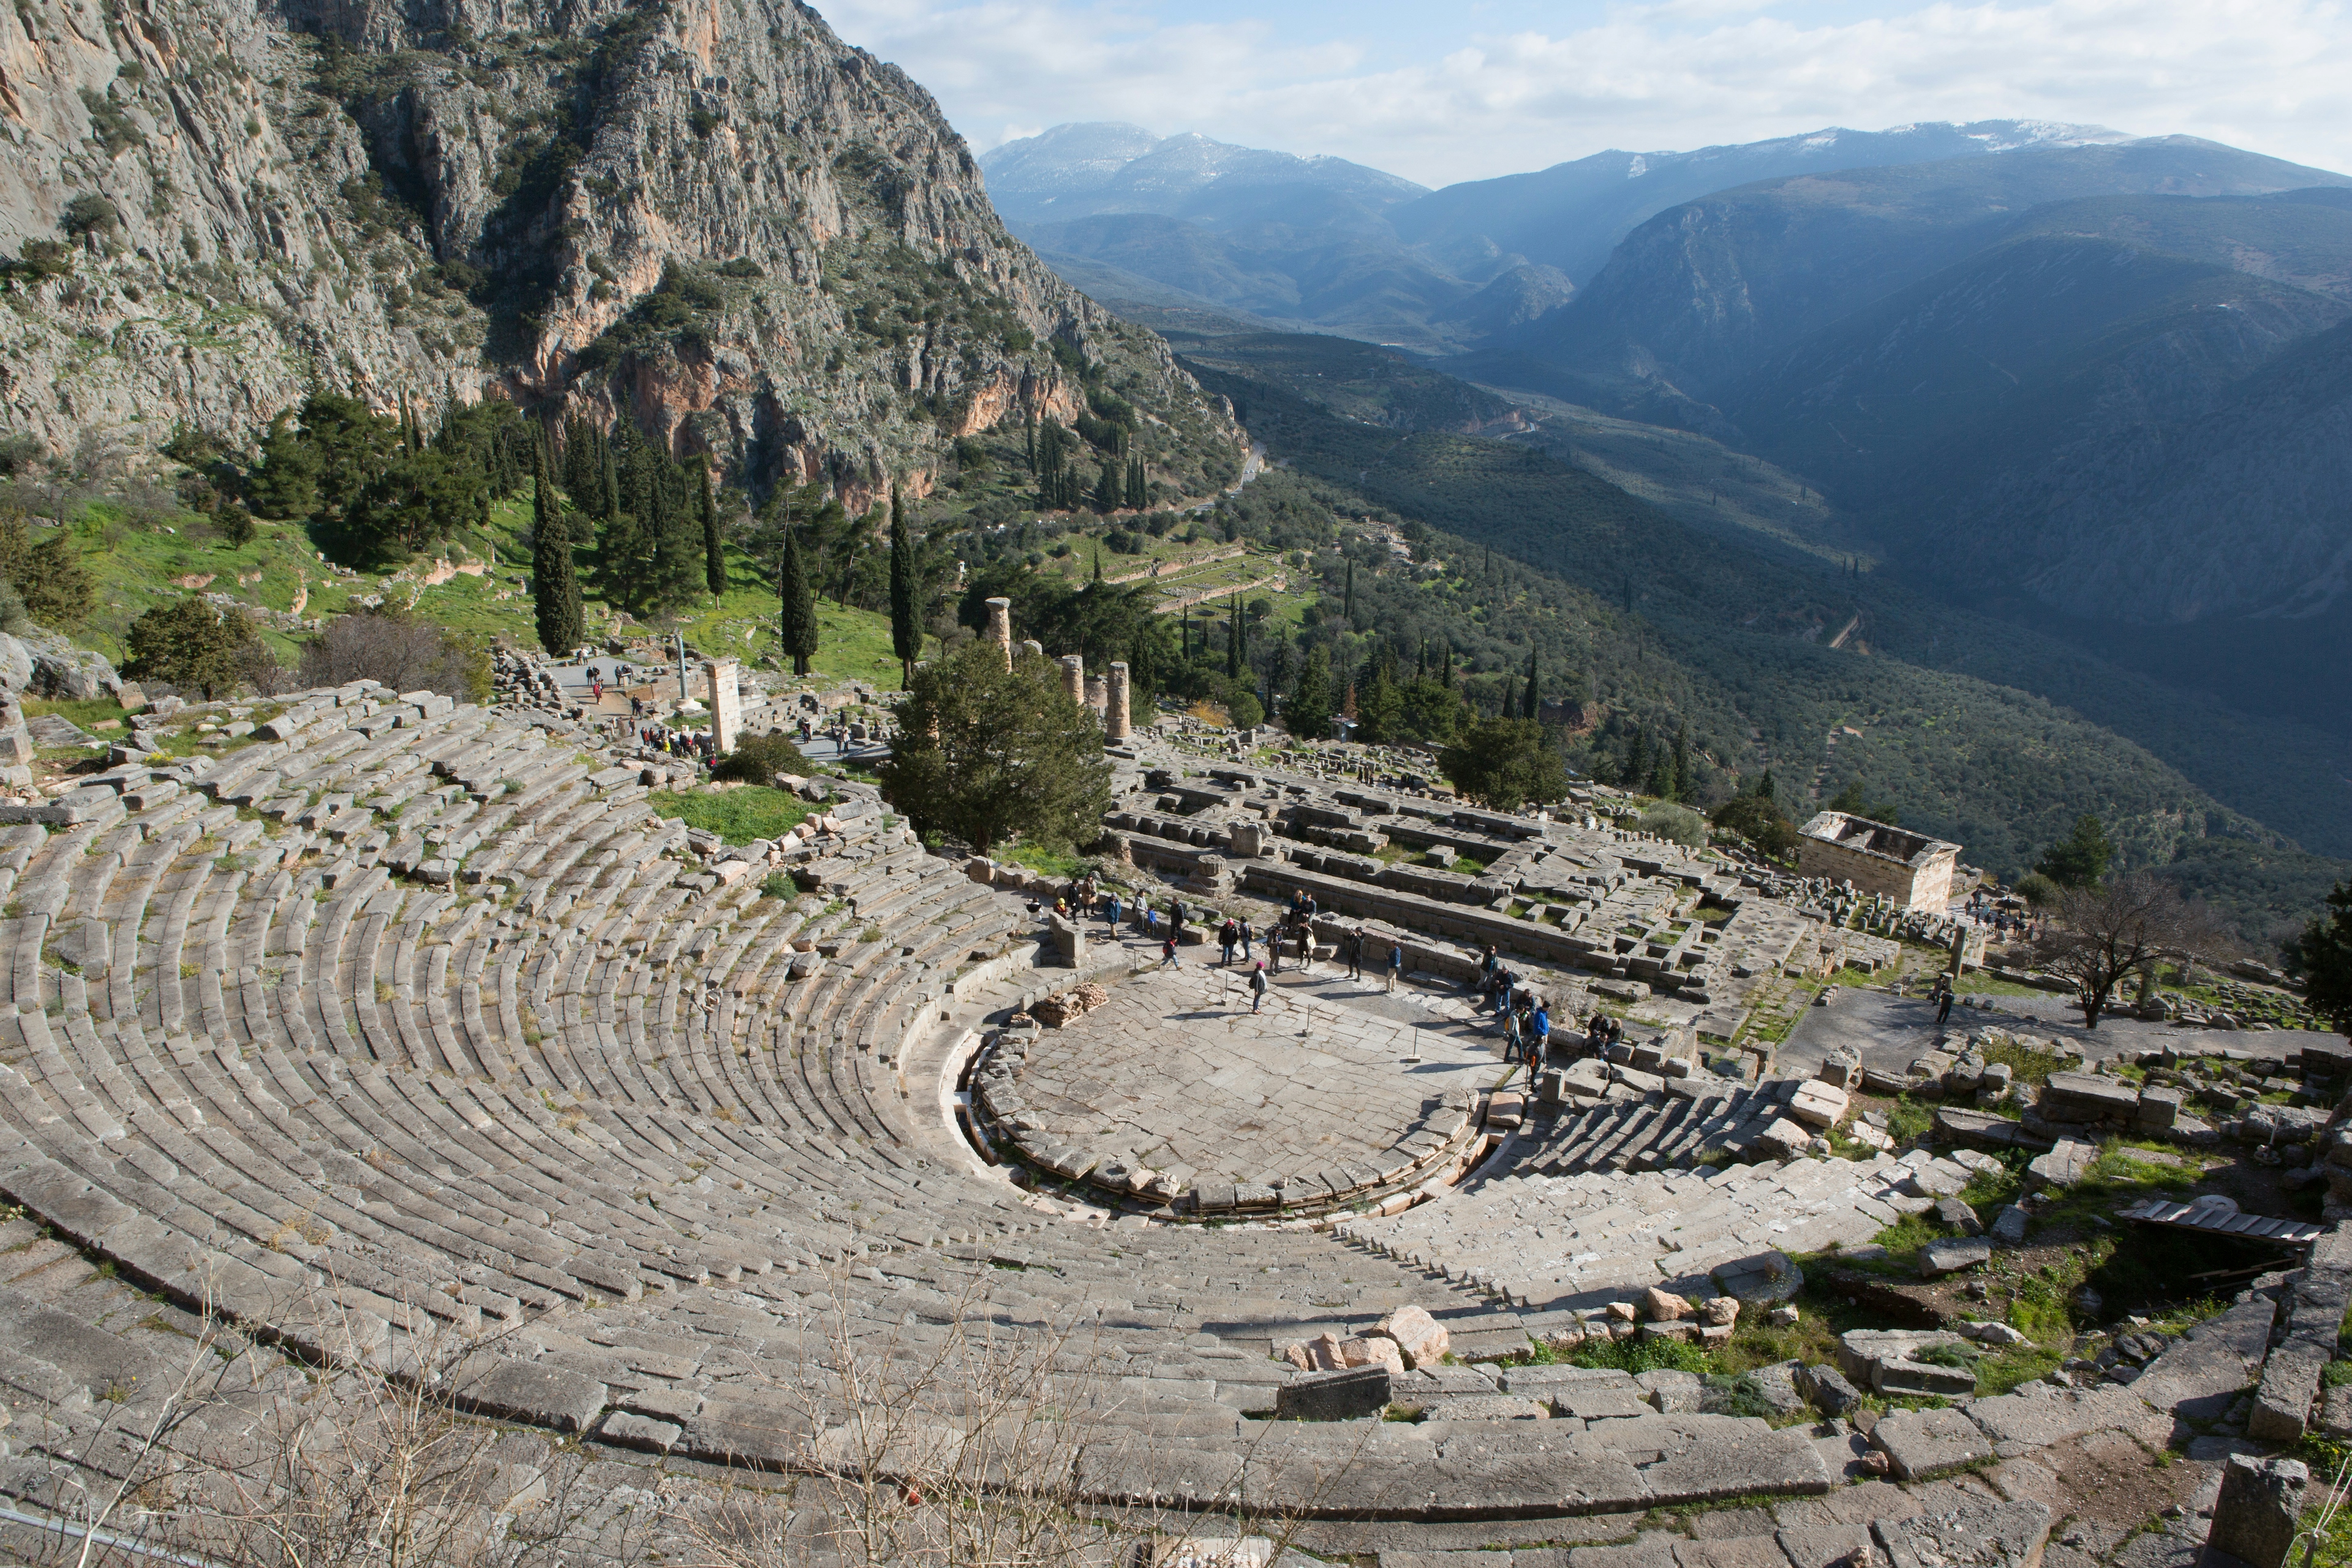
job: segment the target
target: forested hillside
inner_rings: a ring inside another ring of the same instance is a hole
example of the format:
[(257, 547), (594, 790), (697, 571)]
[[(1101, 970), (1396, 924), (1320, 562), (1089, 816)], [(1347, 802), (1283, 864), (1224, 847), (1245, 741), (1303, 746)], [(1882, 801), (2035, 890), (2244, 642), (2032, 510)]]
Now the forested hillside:
[[(2341, 867), (2297, 849), (2294, 839), (2344, 846), (2337, 756), (2326, 738), (2288, 726), (2260, 726), (2088, 659), (2063, 644), (1933, 604), (1895, 582), (1727, 546), (1543, 452), (1509, 442), (1362, 422), (1377, 409), (1448, 408), (1418, 368), (1401, 364), (1393, 387), (1366, 383), (1364, 352), (1351, 345), (1318, 357), (1315, 340), (1244, 339), (1190, 345), (1185, 359), (1204, 384), (1231, 397), (1276, 457), (1334, 489), (1334, 499), (1447, 532), (1507, 562), (1580, 590), (1572, 628), (1544, 636), (1505, 592), (1479, 623), (1488, 634), (1581, 661), (1602, 725), (1580, 738), (1578, 759), (1607, 768), (1625, 724), (1670, 733), (1687, 719), (1695, 747), (1725, 776), (1768, 768), (1805, 798), (1825, 800), (1851, 781), (1898, 806), (1906, 823), (1965, 843), (1970, 857), (1997, 870), (2020, 868), (2085, 809), (2104, 816), (2139, 863), (2168, 865), (2259, 923), (2301, 910)], [(1479, 581), (1486, 568), (1441, 548), (1452, 577)], [(2084, 715), (2085, 698), (2119, 715), (2124, 734)], [(2262, 770), (2242, 765), (2250, 747), (2264, 755)]]

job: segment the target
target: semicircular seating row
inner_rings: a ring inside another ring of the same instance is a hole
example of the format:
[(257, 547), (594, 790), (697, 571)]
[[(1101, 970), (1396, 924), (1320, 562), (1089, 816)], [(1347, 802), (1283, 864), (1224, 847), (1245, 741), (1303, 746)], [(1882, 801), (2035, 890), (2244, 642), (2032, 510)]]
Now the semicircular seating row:
[[(1007, 995), (960, 984), (1030, 927), (1025, 910), (881, 821), (804, 845), (790, 871), (811, 896), (782, 900), (688, 856), (685, 829), (653, 815), (634, 769), (605, 766), (562, 721), (406, 700), (359, 685), (299, 699), (267, 739), (212, 760), (115, 770), (0, 837), (0, 1191), (131, 1277), (319, 1352), (421, 1365), (442, 1351), (475, 1408), (658, 1451), (756, 1464), (793, 1464), (824, 1424), (845, 1342), (919, 1351), (973, 1327), (1046, 1337), (1052, 1368), (1112, 1424), (1176, 1444), (1141, 1471), (1104, 1471), (1098, 1491), (1223, 1498), (1253, 1461), (1249, 1421), (1292, 1374), (1269, 1351), (1327, 1327), (1352, 1332), (1408, 1301), (1431, 1307), (1461, 1335), (1525, 1342), (1522, 1319), (1488, 1298), (1310, 1232), (1070, 1222), (949, 1156), (898, 1073), (905, 1049), (924, 1031), (960, 1032)], [(1400, 1496), (1450, 1460), (1433, 1435), (1396, 1447)], [(1791, 1448), (1734, 1489), (1827, 1484)], [(1699, 1416), (1646, 1437), (1663, 1454), (1716, 1446)], [(1626, 1507), (1671, 1500), (1665, 1471), (1626, 1470)]]

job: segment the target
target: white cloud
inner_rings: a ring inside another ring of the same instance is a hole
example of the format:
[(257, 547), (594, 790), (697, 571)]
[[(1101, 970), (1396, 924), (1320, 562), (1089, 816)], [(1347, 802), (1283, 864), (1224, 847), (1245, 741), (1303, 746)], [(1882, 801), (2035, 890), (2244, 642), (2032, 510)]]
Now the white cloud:
[(937, 95), (961, 130), (982, 149), (1052, 123), (1103, 118), (1306, 153), (1332, 153), (1433, 184), (1532, 169), (1606, 148), (1685, 149), (1840, 125), (1870, 130), (1913, 121), (2028, 118), (2101, 123), (2141, 133), (2189, 133), (2322, 166), (2352, 171), (2352, 24), (2339, 0), (2046, 0), (2042, 3), (1941, 3), (1839, 22), (1806, 22), (1806, 0), (1678, 0), (1614, 8), (1575, 28), (1462, 37), (1420, 63), (1371, 70), (1357, 40), (1287, 42), (1260, 21), (1170, 21), (1147, 0), (828, 0), (824, 14), (845, 37), (899, 63)]

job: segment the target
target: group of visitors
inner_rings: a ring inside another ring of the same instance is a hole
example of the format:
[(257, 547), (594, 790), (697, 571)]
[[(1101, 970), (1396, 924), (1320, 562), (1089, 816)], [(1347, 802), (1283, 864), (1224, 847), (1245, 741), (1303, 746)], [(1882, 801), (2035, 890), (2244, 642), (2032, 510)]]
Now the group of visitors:
[(657, 724), (641, 726), (638, 733), (639, 744), (674, 757), (687, 758), (708, 763), (717, 757), (716, 740), (709, 731), (678, 730)]

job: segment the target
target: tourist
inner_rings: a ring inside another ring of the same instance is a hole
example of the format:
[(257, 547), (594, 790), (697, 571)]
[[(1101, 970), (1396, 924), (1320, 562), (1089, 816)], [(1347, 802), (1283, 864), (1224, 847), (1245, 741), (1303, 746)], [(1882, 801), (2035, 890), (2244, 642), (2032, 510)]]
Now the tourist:
[(1238, 936), (1242, 959), (1246, 963), (1251, 960), (1251, 946), (1253, 939), (1252, 926), (1245, 915), (1238, 921)]
[(1392, 993), (1402, 973), (1404, 957), (1400, 941), (1392, 941), (1388, 957), (1385, 990)]
[(1938, 975), (1934, 994), (1938, 1005), (1936, 1019), (1937, 1025), (1940, 1027), (1947, 1023), (1954, 1003), (1954, 995), (1949, 977)]
[(1162, 968), (1174, 967), (1181, 967), (1181, 961), (1178, 956), (1177, 943), (1171, 929), (1171, 933), (1162, 941)]
[(1313, 935), (1311, 926), (1303, 920), (1299, 924), (1297, 931), (1298, 966), (1302, 973), (1309, 970), (1312, 959)]
[(1282, 947), (1283, 927), (1279, 922), (1266, 936), (1265, 944), (1268, 950), (1271, 973), (1279, 974)]
[(1219, 929), (1219, 943), (1222, 954), (1221, 966), (1230, 966), (1233, 962), (1238, 940), (1236, 921), (1229, 915)]
[(1354, 928), (1348, 931), (1342, 940), (1349, 970), (1349, 978), (1352, 981), (1360, 981), (1364, 935), (1360, 928)]
[(1538, 998), (1532, 1016), (1532, 1031), (1528, 1042), (1528, 1056), (1532, 1075), (1533, 1065), (1548, 1060), (1551, 1024), (1547, 1002)]
[(1149, 936), (1155, 940), (1160, 937), (1160, 915), (1158, 910), (1150, 906), (1148, 900), (1140, 905), (1140, 910)]
[(1253, 995), (1252, 1013), (1256, 1014), (1267, 988), (1267, 979), (1263, 963), (1254, 966), (1250, 976), (1249, 984)]
[(1122, 913), (1122, 900), (1117, 892), (1113, 891), (1109, 898), (1108, 910), (1108, 922), (1115, 931), (1120, 921)]
[(1492, 999), (1494, 977), (1501, 965), (1496, 945), (1490, 942), (1484, 950), (1475, 983), (1484, 996)]

